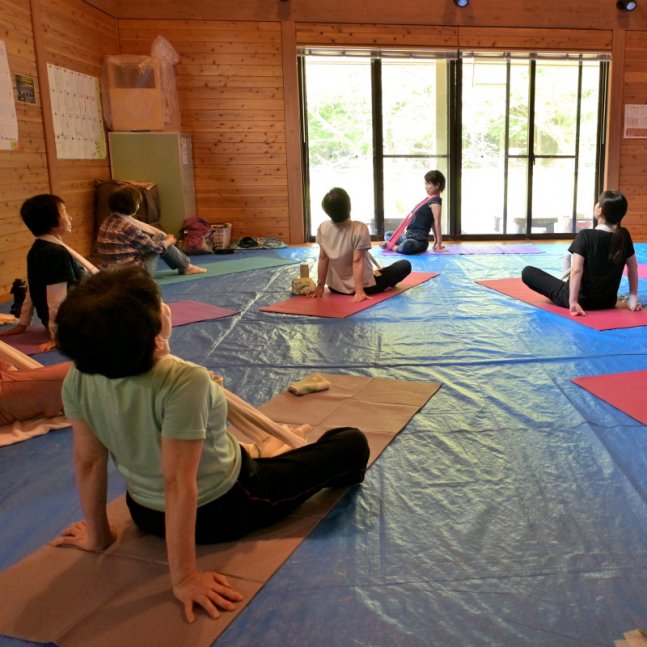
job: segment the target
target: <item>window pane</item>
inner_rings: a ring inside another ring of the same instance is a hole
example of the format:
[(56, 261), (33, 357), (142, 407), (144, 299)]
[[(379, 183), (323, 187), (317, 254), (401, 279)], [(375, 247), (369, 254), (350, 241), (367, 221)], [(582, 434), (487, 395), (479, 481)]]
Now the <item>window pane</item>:
[(565, 233), (571, 231), (574, 182), (574, 159), (537, 159), (534, 167), (533, 184), (532, 224), (531, 233)]
[(526, 220), (528, 195), (527, 190), (528, 184), (527, 180), (528, 168), (528, 162), (527, 158), (514, 158), (509, 160), (508, 175), (507, 226), (505, 232), (509, 234), (522, 233), (526, 233)]
[(465, 58), (463, 63), (462, 152), (461, 234), (489, 234), (501, 232), (503, 209), (504, 187), (506, 83), (507, 74), (505, 61), (486, 61), (476, 58)]
[(340, 57), (329, 59), (306, 57), (307, 108), (311, 234), (315, 236), (318, 224), (327, 218), (320, 206), (323, 195), (333, 187), (340, 186), (346, 189), (351, 196), (353, 207), (353, 216), (370, 224), (371, 233), (375, 232), (373, 177), (372, 111), (371, 106), (371, 71), (369, 58), (354, 58), (350, 60)]
[(578, 64), (572, 62), (550, 61), (537, 63), (536, 70), (536, 82), (534, 146), (536, 155), (575, 155), (578, 77)]
[(600, 68), (599, 64), (591, 62), (584, 64), (583, 68), (579, 155), (576, 221), (576, 231), (593, 226), (593, 208), (597, 199), (595, 183), (597, 145), (598, 111)]
[(529, 61), (512, 61), (510, 67), (510, 100), (509, 133), (509, 155), (528, 155), (529, 112), (528, 108), (529, 100)]
[(447, 155), (447, 60), (404, 61), (382, 60), (383, 151), (385, 155)]

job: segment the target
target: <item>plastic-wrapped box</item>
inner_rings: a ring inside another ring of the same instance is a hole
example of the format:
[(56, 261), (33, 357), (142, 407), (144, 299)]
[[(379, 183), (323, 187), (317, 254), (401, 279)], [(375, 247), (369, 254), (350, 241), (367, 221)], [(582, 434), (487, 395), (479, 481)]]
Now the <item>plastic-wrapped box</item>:
[(133, 55), (109, 55), (104, 58), (102, 74), (102, 90), (104, 114), (108, 128), (114, 131), (164, 131), (164, 103), (161, 86), (160, 61), (154, 57)]

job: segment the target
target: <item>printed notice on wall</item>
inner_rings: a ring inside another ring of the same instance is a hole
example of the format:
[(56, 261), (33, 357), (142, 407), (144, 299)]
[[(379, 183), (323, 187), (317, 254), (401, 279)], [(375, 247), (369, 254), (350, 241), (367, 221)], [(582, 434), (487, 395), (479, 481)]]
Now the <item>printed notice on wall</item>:
[(12, 79), (9, 67), (5, 42), (0, 40), (0, 150), (15, 150), (18, 145), (18, 125), (15, 106)]
[(637, 104), (625, 104), (624, 127), (624, 138), (647, 138), (647, 105)]
[(48, 64), (48, 75), (53, 126), (55, 136), (57, 156), (60, 159), (105, 159), (107, 152), (100, 97), (99, 79), (94, 77), (56, 66)]

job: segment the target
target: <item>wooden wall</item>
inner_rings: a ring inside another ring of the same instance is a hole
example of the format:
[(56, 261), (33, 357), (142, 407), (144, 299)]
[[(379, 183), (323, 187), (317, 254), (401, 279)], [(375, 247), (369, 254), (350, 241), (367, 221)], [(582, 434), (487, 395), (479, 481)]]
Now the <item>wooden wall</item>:
[[(6, 293), (14, 277), (25, 277), (24, 257), (32, 238), (19, 221), (18, 210), (26, 195), (46, 191), (49, 187), (41, 106), (37, 89), (37, 105), (16, 103), (19, 132), (19, 148), (15, 151), (0, 151), (0, 245), (2, 249), (0, 256), (0, 293)], [(19, 73), (37, 76), (36, 58), (29, 4), (23, 0), (1, 0), (0, 5), (0, 39), (4, 41), (7, 51), (11, 74)]]
[(91, 249), (93, 181), (109, 175), (109, 163), (56, 160), (45, 72), (47, 62), (96, 76), (105, 53), (148, 53), (154, 37), (164, 35), (181, 55), (176, 69), (183, 130), (193, 136), (198, 214), (213, 222), (231, 221), (236, 235), (274, 235), (294, 244), (304, 240), (296, 52), (299, 46), (318, 45), (467, 49), (522, 49), (608, 51), (613, 55), (607, 178), (630, 196), (631, 209), (628, 223), (638, 238), (647, 239), (647, 188), (643, 180), (647, 166), (647, 140), (622, 139), (623, 103), (647, 103), (647, 8), (641, 7), (630, 15), (618, 11), (613, 0), (594, 0), (590, 3), (566, 3), (550, 0), (541, 5), (497, 0), (474, 0), (466, 10), (457, 10), (451, 1), (431, 4), (417, 0), (406, 3), (374, 2), (370, 24), (366, 23), (364, 0), (348, 0), (342, 5), (311, 0), (240, 0), (235, 4), (195, 0), (0, 0), (0, 29), (8, 50), (11, 72), (34, 75), (40, 85), (37, 105), (18, 104), (20, 150), (0, 153), (1, 222), (0, 293), (6, 292), (14, 276), (24, 276), (24, 257), (31, 240), (16, 214), (22, 199), (35, 192), (51, 190), (64, 196), (76, 223), (71, 243), (86, 254)]
[(290, 240), (286, 158), (286, 131), (280, 22), (246, 22), (160, 21), (119, 21), (119, 30), (122, 53), (148, 54), (156, 35), (165, 36), (182, 59), (175, 68), (183, 131), (192, 134), (197, 214), (212, 222), (233, 222), (233, 237), (265, 235)]
[[(635, 240), (647, 240), (647, 139), (621, 139), (622, 143), (619, 156), (619, 189), (626, 193), (630, 201), (630, 209), (624, 222), (630, 229)], [(623, 59), (624, 57), (620, 104), (647, 104), (647, 30), (639, 32), (627, 32), (624, 41)]]
[(0, 151), (0, 243), (2, 251), (0, 258), (0, 295), (8, 293), (13, 279), (26, 276), (25, 258), (32, 241), (31, 235), (19, 218), (19, 208), (24, 199), (36, 193), (53, 192), (62, 196), (73, 219), (74, 230), (68, 242), (83, 253), (90, 253), (93, 241), (93, 211), (94, 179), (110, 177), (108, 161), (57, 160), (52, 125), (46, 67), (50, 63), (97, 77), (104, 54), (119, 52), (116, 19), (78, 0), (0, 0), (0, 38), (6, 44), (11, 75), (26, 74), (35, 78), (37, 101), (35, 105), (16, 102), (19, 131), (19, 147), (17, 151)]

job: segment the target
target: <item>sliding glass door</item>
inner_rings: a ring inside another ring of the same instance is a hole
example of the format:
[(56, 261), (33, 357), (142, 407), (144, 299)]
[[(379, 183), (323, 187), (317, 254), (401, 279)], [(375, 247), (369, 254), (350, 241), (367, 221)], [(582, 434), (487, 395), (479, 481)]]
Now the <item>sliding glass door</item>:
[(384, 54), (331, 51), (326, 56), (309, 54), (301, 57), (308, 230), (312, 237), (324, 216), (320, 206), (322, 196), (333, 186), (346, 187), (353, 201), (353, 217), (368, 223), (372, 234), (381, 239), (385, 230), (393, 229), (425, 195), (423, 177), (429, 169), (440, 169), (448, 179), (443, 208), (443, 230), (453, 237), (549, 236), (572, 233), (591, 224), (595, 196), (601, 188), (607, 67), (598, 57), (488, 53), (463, 54), (448, 60), (437, 54), (390, 52)]

